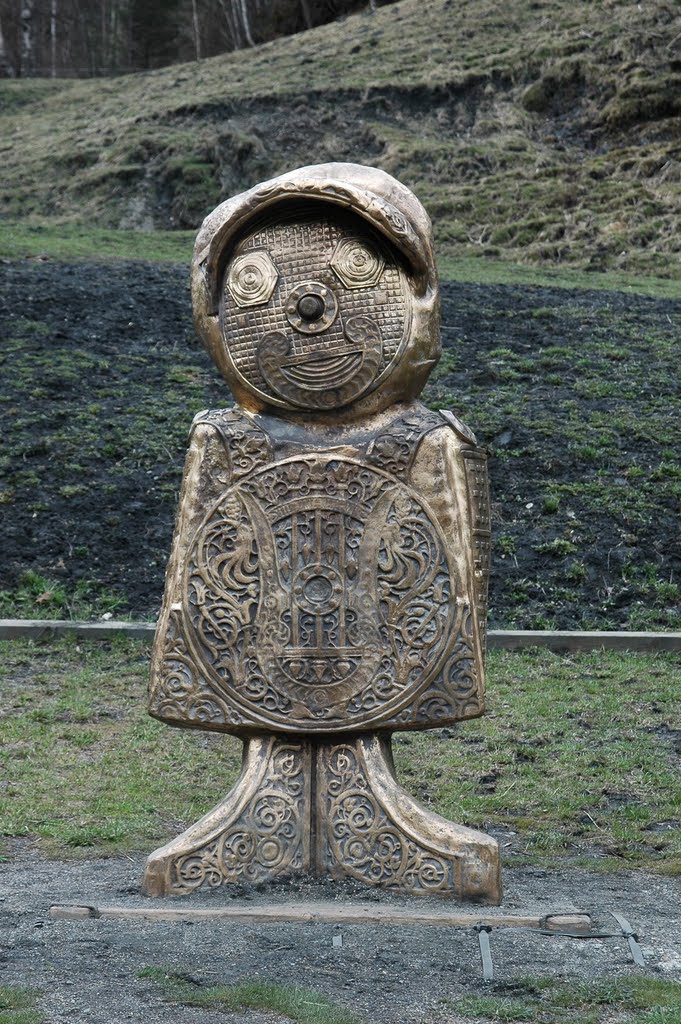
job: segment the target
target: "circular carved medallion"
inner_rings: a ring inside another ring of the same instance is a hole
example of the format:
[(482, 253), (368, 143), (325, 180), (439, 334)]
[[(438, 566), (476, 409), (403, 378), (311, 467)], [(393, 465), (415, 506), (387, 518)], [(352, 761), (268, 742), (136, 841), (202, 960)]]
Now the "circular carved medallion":
[(282, 406), (319, 410), (341, 408), (378, 386), (395, 365), (409, 338), (412, 309), (411, 291), (405, 270), (388, 243), (354, 214), (320, 207), (306, 211), (296, 207), (260, 223), (239, 241), (232, 260), (225, 269), (220, 307), (220, 324), (227, 355), (238, 380), (263, 401)]
[(195, 660), (227, 701), (232, 702), (254, 725), (309, 732), (364, 727), (392, 714), (414, 698), (440, 666), (457, 625), (456, 577), (448, 563), (444, 538), (428, 507), (411, 489), (379, 469), (328, 454), (292, 458), (256, 471), (229, 488), (208, 514), (193, 539), (185, 575), (183, 612), (187, 639)]

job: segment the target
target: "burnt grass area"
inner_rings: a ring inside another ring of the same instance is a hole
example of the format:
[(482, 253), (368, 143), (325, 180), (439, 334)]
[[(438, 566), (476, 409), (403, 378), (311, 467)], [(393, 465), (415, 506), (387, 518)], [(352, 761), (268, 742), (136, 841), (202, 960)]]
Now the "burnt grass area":
[[(423, 397), (430, 406), (451, 408), (474, 429), (491, 454), (494, 543), (490, 623), (492, 627), (680, 629), (679, 524), (681, 469), (678, 435), (681, 407), (678, 373), (681, 301), (621, 293), (557, 288), (448, 283), (443, 286), (443, 356)], [(186, 268), (175, 264), (16, 262), (0, 263), (0, 417), (3, 441), (0, 463), (0, 617), (155, 616), (160, 603), (189, 426), (197, 410), (229, 404), (228, 390), (194, 336)]]

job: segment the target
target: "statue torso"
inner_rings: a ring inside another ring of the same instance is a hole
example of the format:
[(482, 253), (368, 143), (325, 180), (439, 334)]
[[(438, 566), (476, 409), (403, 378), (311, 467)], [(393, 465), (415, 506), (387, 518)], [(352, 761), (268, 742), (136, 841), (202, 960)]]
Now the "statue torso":
[[(211, 447), (209, 479), (197, 478), (196, 512), (176, 572), (175, 600), (166, 600), (168, 621), (153, 713), (186, 724), (239, 731), (261, 728), (299, 732), (405, 728), (480, 714), (481, 664), (474, 642), (472, 578), (462, 570), (428, 496), (413, 487), (412, 470), (423, 440), (446, 427), (442, 416), (414, 403), (363, 426), (328, 432), (277, 418), (250, 416), (236, 409), (204, 413), (193, 425)], [(469, 515), (466, 501), (454, 514)]]

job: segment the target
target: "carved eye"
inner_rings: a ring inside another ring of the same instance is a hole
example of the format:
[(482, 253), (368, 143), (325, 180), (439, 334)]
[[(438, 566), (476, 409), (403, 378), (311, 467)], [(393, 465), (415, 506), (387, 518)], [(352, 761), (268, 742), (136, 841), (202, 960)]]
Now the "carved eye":
[(267, 302), (272, 295), (278, 279), (278, 272), (268, 253), (263, 250), (254, 250), (237, 257), (234, 261), (230, 269), (227, 282), (227, 286), (237, 306), (246, 307), (261, 305)]
[(330, 261), (330, 265), (335, 274), (347, 288), (364, 288), (376, 285), (382, 276), (384, 268), (384, 260), (368, 245), (362, 239), (352, 238), (345, 238), (338, 243)]

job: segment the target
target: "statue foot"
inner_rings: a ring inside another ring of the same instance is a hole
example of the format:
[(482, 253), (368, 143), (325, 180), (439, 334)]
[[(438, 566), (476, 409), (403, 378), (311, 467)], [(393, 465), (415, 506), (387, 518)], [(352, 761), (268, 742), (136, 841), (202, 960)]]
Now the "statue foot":
[(142, 889), (149, 896), (186, 894), (202, 886), (212, 887), (233, 882), (251, 883), (268, 881), (278, 876), (307, 871), (336, 878), (351, 877), (368, 884), (408, 894), (437, 894), (496, 904), (502, 900), (498, 843), (486, 834), (454, 824), (420, 806), (395, 779), (389, 738), (370, 733), (343, 739), (293, 742), (273, 736), (245, 740), (243, 772), (232, 791), (214, 810), (148, 858)]
[(233, 789), (215, 808), (175, 839), (152, 853), (146, 863), (142, 889), (147, 896), (183, 895), (203, 886), (212, 887), (235, 882), (250, 883), (268, 881), (280, 875), (309, 869), (309, 818), (311, 769), (310, 744), (292, 742), (269, 736), (245, 740), (242, 772)]
[(498, 904), (502, 895), (498, 843), (486, 834), (452, 823), (421, 806), (396, 780), (389, 739), (375, 734), (365, 734), (345, 742), (320, 746), (318, 754), (317, 779), (319, 836), (317, 846), (321, 869), (335, 877), (350, 876), (366, 883), (406, 893), (452, 895), (463, 899)]

